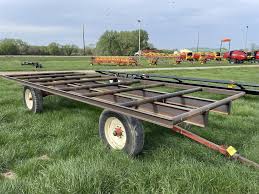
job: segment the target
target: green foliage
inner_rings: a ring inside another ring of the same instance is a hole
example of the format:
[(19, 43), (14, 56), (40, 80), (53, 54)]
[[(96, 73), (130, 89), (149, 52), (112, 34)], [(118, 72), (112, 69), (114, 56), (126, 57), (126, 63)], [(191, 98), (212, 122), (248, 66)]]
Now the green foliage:
[(48, 48), (45, 46), (29, 46), (27, 53), (27, 54), (32, 55), (49, 55)]
[(19, 54), (19, 47), (16, 41), (17, 40), (11, 39), (5, 39), (1, 41), (0, 44), (0, 54), (5, 55), (15, 55)]
[(121, 50), (119, 42), (119, 33), (115, 31), (106, 31), (100, 38), (96, 46), (97, 54), (102, 55), (121, 55)]
[(73, 53), (77, 53), (79, 49), (78, 46), (74, 45), (66, 45), (62, 46), (63, 51), (66, 56), (71, 56)]
[(50, 43), (48, 46), (48, 51), (50, 55), (60, 55), (61, 53), (61, 45), (57, 43), (53, 42), (54, 43)]
[[(114, 55), (112, 56), (119, 55), (134, 55), (134, 53), (138, 51), (139, 31), (137, 30), (135, 31), (119, 31), (121, 32), (113, 31), (107, 31), (102, 35), (97, 43), (96, 47), (96, 51), (98, 55)], [(143, 30), (141, 30), (141, 49), (146, 49), (153, 45), (148, 43), (149, 37), (147, 32)]]
[[(5, 40), (0, 40), (0, 55), (64, 55), (68, 56), (75, 55), (83, 55), (83, 49), (82, 49), (77, 46), (73, 44), (69, 45), (61, 45), (55, 42), (51, 43), (47, 46), (38, 46), (30, 45), (27, 43), (21, 40), (17, 39), (3, 39)], [(87, 55), (92, 55), (94, 52), (94, 48), (87, 47), (86, 52)]]

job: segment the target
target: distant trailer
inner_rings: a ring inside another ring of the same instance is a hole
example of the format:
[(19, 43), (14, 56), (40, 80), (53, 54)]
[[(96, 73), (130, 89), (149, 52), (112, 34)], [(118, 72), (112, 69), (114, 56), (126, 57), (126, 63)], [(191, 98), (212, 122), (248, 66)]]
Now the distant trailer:
[[(218, 145), (198, 136), (179, 126), (184, 123), (201, 127), (206, 127), (208, 123), (209, 112), (213, 112), (226, 115), (230, 114), (232, 101), (244, 96), (246, 92), (198, 86), (186, 85), (169, 82), (165, 80), (152, 80), (145, 77), (124, 76), (113, 72), (99, 72), (90, 74), (74, 72), (65, 72), (28, 74), (4, 75), (4, 78), (18, 82), (24, 86), (23, 94), (24, 102), (27, 108), (34, 113), (38, 113), (43, 111), (43, 98), (49, 95), (56, 95), (98, 107), (104, 109), (100, 117), (99, 124), (99, 133), (104, 144), (112, 149), (121, 150), (132, 156), (138, 155), (142, 151), (144, 144), (144, 133), (141, 121), (145, 121), (159, 125), (170, 129), (196, 141), (227, 156), (244, 161), (257, 167), (254, 163), (240, 156), (232, 146), (227, 147)], [(197, 92), (207, 92), (227, 95), (220, 100), (215, 100), (196, 97), (189, 95)], [(167, 90), (174, 90), (174, 92), (164, 92), (163, 89)]]
[(25, 61), (21, 63), (22, 66), (29, 65), (30, 66), (34, 66), (36, 68), (43, 68), (43, 65), (38, 62), (33, 62)]

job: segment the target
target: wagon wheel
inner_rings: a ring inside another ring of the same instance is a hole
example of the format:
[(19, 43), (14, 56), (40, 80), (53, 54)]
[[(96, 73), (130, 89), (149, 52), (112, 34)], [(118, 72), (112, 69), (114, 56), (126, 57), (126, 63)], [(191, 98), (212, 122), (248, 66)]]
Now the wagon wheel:
[(137, 155), (142, 151), (144, 143), (144, 133), (142, 125), (139, 120), (134, 118), (130, 117), (117, 113), (107, 110), (106, 110), (102, 112), (102, 113), (99, 120), (99, 133), (102, 140), (106, 146), (112, 149), (119, 150), (121, 150), (127, 153), (128, 155), (133, 156)]
[(42, 92), (39, 90), (25, 86), (24, 89), (23, 93), (23, 97), (24, 103), (28, 109), (34, 113), (37, 113), (42, 112), (43, 108), (43, 99)]

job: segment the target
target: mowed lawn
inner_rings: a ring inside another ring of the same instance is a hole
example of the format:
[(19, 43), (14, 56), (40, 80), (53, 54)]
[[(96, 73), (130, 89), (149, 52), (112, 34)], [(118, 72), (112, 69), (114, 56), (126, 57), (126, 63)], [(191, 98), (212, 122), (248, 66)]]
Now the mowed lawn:
[[(136, 68), (145, 68), (168, 67), (196, 67), (203, 66), (232, 65), (225, 61), (223, 62), (212, 62), (214, 61), (209, 62), (205, 65), (198, 62), (192, 64), (188, 62), (184, 62), (177, 65), (172, 59), (168, 59), (160, 60), (159, 61), (157, 66), (150, 66), (148, 59), (141, 58), (139, 66), (129, 66), (107, 65), (95, 65), (91, 66), (91, 57), (59, 57), (25, 56), (15, 56), (17, 57), (7, 56), (9, 57), (0, 56), (0, 72), (3, 71), (52, 71), (61, 70), (65, 71), (70, 70), (88, 70), (109, 69)], [(22, 66), (21, 63), (25, 61), (38, 62), (42, 64), (43, 68), (34, 69), (36, 67), (28, 66)], [(250, 66), (250, 63), (245, 64)]]
[[(22, 87), (11, 81), (0, 79), (0, 173), (11, 172), (15, 174), (12, 179), (0, 177), (0, 193), (111, 193), (229, 193), (259, 193), (259, 171), (230, 160), (211, 150), (165, 128), (144, 122), (145, 134), (145, 146), (142, 154), (136, 158), (131, 158), (120, 152), (110, 151), (103, 146), (98, 134), (98, 121), (101, 110), (97, 108), (62, 98), (53, 96), (44, 99), (44, 113), (35, 115), (27, 111), (22, 104)], [(233, 103), (231, 115), (227, 116), (210, 112), (209, 125), (206, 129), (191, 126), (191, 130), (221, 145), (232, 145), (243, 155), (252, 160), (259, 162), (259, 96), (246, 96)], [(259, 68), (244, 69), (179, 71), (162, 71), (157, 73), (212, 78), (217, 78), (258, 82)]]

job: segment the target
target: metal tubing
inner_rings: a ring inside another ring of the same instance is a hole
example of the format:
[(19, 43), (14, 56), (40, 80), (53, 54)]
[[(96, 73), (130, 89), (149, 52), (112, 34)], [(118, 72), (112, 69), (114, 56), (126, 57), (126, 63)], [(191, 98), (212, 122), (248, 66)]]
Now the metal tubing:
[[(52, 94), (61, 96), (78, 101), (82, 102), (99, 107), (109, 109), (129, 116), (160, 125), (165, 127), (172, 128), (174, 123), (172, 122), (174, 118), (178, 115), (185, 115), (186, 112), (183, 112), (183, 107), (178, 108), (173, 105), (158, 102), (140, 105), (140, 109), (136, 109), (122, 106), (116, 101), (108, 100), (107, 96), (102, 96), (91, 98), (82, 95), (83, 91), (73, 92), (60, 91), (58, 87), (53, 87), (43, 86), (45, 85), (31, 82), (28, 80), (24, 80), (17, 78), (9, 76), (1, 76), (3, 77), (12, 80), (16, 81), (24, 85)], [(148, 91), (142, 89), (144, 85), (133, 88), (126, 88), (122, 85), (120, 89), (117, 89), (117, 87), (111, 86), (104, 89), (105, 93), (111, 94), (110, 97), (116, 99), (119, 92), (124, 92), (128, 91), (130, 92), (123, 94), (127, 96), (130, 94), (128, 93), (140, 92), (143, 98)], [(192, 115), (185, 121), (193, 124), (197, 124), (201, 126), (205, 126), (207, 122), (208, 118), (208, 112), (204, 112), (197, 115)], [(70, 80), (69, 83), (76, 86), (76, 82), (80, 81), (86, 82), (88, 81), (93, 82), (98, 81), (95, 79), (88, 79), (86, 80)], [(112, 79), (117, 79), (116, 77), (110, 78), (109, 76), (105, 76), (98, 79), (99, 82), (101, 78), (102, 79), (108, 80)], [(157, 87), (165, 84), (154, 84), (153, 87)], [(192, 112), (191, 108), (185, 110)], [(90, 90), (96, 90), (94, 89), (90, 88)], [(143, 88), (147, 88), (147, 85)], [(158, 110), (162, 110), (159, 113)], [(109, 88), (109, 91), (106, 90)], [(104, 94), (102, 91), (102, 95)]]
[(182, 80), (191, 81), (196, 81), (212, 83), (228, 84), (232, 84), (246, 86), (255, 87), (259, 87), (259, 84), (250, 83), (240, 82), (225, 80), (217, 80), (202, 78), (185, 77), (173, 76), (175, 75), (167, 76), (160, 75), (154, 74), (148, 74), (130, 73), (123, 73), (111, 71), (95, 71), (101, 73), (103, 73), (101, 72), (112, 74), (119, 76), (119, 75), (134, 76), (136, 77), (137, 75), (140, 79), (141, 77), (146, 78), (144, 77), (149, 78), (155, 77), (157, 78), (174, 79), (178, 81), (184, 81)]
[(207, 146), (205, 147), (209, 147), (209, 148), (219, 152), (224, 155), (227, 155), (227, 152), (225, 147), (218, 145), (197, 135), (176, 125), (172, 128), (172, 130), (189, 138), (201, 144)]
[(50, 73), (48, 74), (34, 74), (36, 75), (32, 74), (28, 75), (23, 74), (23, 76), (18, 76), (14, 75), (13, 77), (19, 79), (27, 79), (40, 78), (55, 77), (60, 77), (67, 76), (72, 75), (70, 76), (77, 75), (85, 75), (85, 73)]
[(123, 106), (131, 107), (134, 106), (138, 106), (142, 104), (156, 102), (154, 101), (164, 100), (168, 98), (179, 96), (186, 94), (193, 93), (193, 92), (202, 91), (202, 88), (192, 88), (194, 89), (185, 90), (172, 93), (160, 95), (152, 97), (147, 98), (142, 100), (132, 101), (134, 102), (129, 102), (121, 104)]
[[(157, 102), (153, 102), (155, 103), (147, 103), (140, 105), (135, 109), (140, 110), (151, 112), (151, 114), (156, 114), (168, 116), (171, 118), (179, 114), (182, 114), (192, 110), (191, 108), (182, 107), (180, 106), (172, 105), (165, 103)], [(144, 98), (138, 97), (134, 97), (126, 94), (116, 93), (118, 94), (101, 96), (96, 97), (96, 98), (105, 100), (119, 105), (123, 103), (129, 102), (129, 101), (142, 99)], [(206, 127), (208, 123), (208, 114), (203, 114), (192, 117), (184, 122), (197, 126), (202, 127)]]
[(237, 160), (244, 164), (249, 165), (247, 166), (252, 166), (258, 169), (259, 169), (259, 164), (244, 157), (238, 154), (235, 154), (232, 158), (235, 160)]
[[(166, 103), (174, 105), (187, 107), (190, 108), (197, 108), (216, 102), (215, 100), (201, 98), (190, 96), (178, 96), (174, 97), (166, 99)], [(150, 90), (146, 89), (148, 90), (141, 90), (143, 91), (137, 90), (128, 92), (127, 94), (128, 94), (136, 96), (140, 96), (142, 98), (146, 97), (146, 98), (155, 96), (160, 95), (167, 94), (169, 93), (158, 91)], [(230, 112), (231, 108), (230, 103), (215, 108), (211, 111), (214, 112), (226, 114), (230, 114)], [(127, 88), (129, 86), (122, 86), (120, 87), (125, 87)], [(109, 88), (110, 90), (115, 89), (113, 88)], [(192, 86), (191, 90), (193, 88)]]
[(2, 77), (6, 78), (7, 79), (13, 80), (23, 85), (27, 86), (56, 95), (64, 97), (91, 105), (106, 109), (109, 109), (115, 112), (116, 112), (137, 118), (141, 120), (147, 121), (155, 124), (169, 128), (173, 127), (172, 126), (171, 117), (168, 117), (160, 114), (160, 115), (155, 114), (147, 112), (148, 111), (143, 111), (130, 108), (121, 106), (115, 103), (109, 103), (105, 100), (94, 98), (89, 98), (85, 96), (83, 96), (79, 94), (66, 92), (66, 91), (57, 90), (56, 88), (52, 88), (34, 83), (27, 81), (14, 78), (3, 75)]
[(251, 166), (257, 169), (259, 169), (259, 164), (244, 157), (237, 153), (232, 156), (229, 156), (226, 146), (221, 146), (214, 143), (197, 135), (186, 130), (176, 125), (171, 129), (175, 132), (183, 135), (213, 150), (217, 151), (225, 156), (229, 157), (231, 159), (237, 160), (244, 164), (248, 166)]
[(173, 125), (175, 125), (184, 121), (191, 117), (210, 111), (210, 110), (215, 108), (224, 104), (226, 104), (241, 97), (242, 96), (246, 95), (244, 94), (246, 93), (242, 92), (240, 93), (239, 93), (229, 97), (222, 100), (217, 101), (208, 105), (201, 107), (197, 109), (195, 109), (187, 113), (182, 114), (177, 116), (173, 118)]
[(88, 85), (84, 86), (70, 87), (64, 87), (58, 88), (59, 90), (68, 91), (74, 91), (84, 89), (97, 88), (111, 86), (126, 85), (135, 84), (133, 83), (138, 83), (141, 81), (137, 80), (132, 80), (134, 81), (129, 81), (117, 82), (102, 84), (103, 83), (97, 84)]
[(41, 83), (41, 85), (48, 86), (64, 85), (66, 84), (81, 83), (95, 81), (102, 81), (113, 80), (117, 80), (117, 78), (115, 77), (106, 77), (105, 75), (105, 77), (85, 79), (81, 80), (77, 80), (61, 81), (53, 82)]
[(117, 93), (126, 92), (134, 90), (141, 90), (143, 89), (157, 87), (164, 86), (164, 84), (153, 84), (151, 85), (147, 85), (128, 88), (124, 88), (112, 90), (104, 91), (100, 92), (88, 93), (82, 95), (89, 97), (93, 97), (105, 95), (113, 94)]
[(87, 75), (71, 76), (67, 77), (67, 75), (63, 77), (49, 78), (45, 78), (31, 79), (28, 81), (35, 82), (43, 82), (52, 81), (67, 80), (75, 79), (86, 78), (101, 77), (101, 75), (99, 74), (94, 74), (92, 75)]
[(6, 76), (9, 76), (15, 78), (20, 78), (22, 76), (30, 76), (39, 75), (43, 75), (58, 74), (74, 74), (78, 72), (51, 72), (53, 73), (49, 72), (36, 72), (34, 73), (27, 73), (11, 74), (12, 75), (6, 74)]
[[(109, 71), (96, 71), (96, 72), (107, 75), (115, 75), (118, 77), (124, 77), (134, 79), (138, 79), (168, 83), (172, 83), (190, 86), (194, 86), (207, 88), (209, 89), (208, 91), (213, 93), (213, 89), (225, 90), (232, 91), (245, 92), (248, 94), (255, 95), (259, 95), (259, 84), (249, 83), (239, 82), (224, 80), (216, 80), (208, 79), (196, 78), (188, 77), (168, 76), (164, 76), (153, 74), (148, 74), (128, 73), (124, 73)], [(218, 84), (225, 84), (225, 85), (229, 84), (238, 86), (238, 88), (231, 88), (220, 85)], [(205, 83), (212, 83), (215, 85), (207, 84)], [(153, 79), (156, 78), (161, 78), (164, 80), (158, 79)], [(249, 88), (244, 88), (246, 87), (251, 87)], [(255, 89), (250, 89), (253, 88)]]

